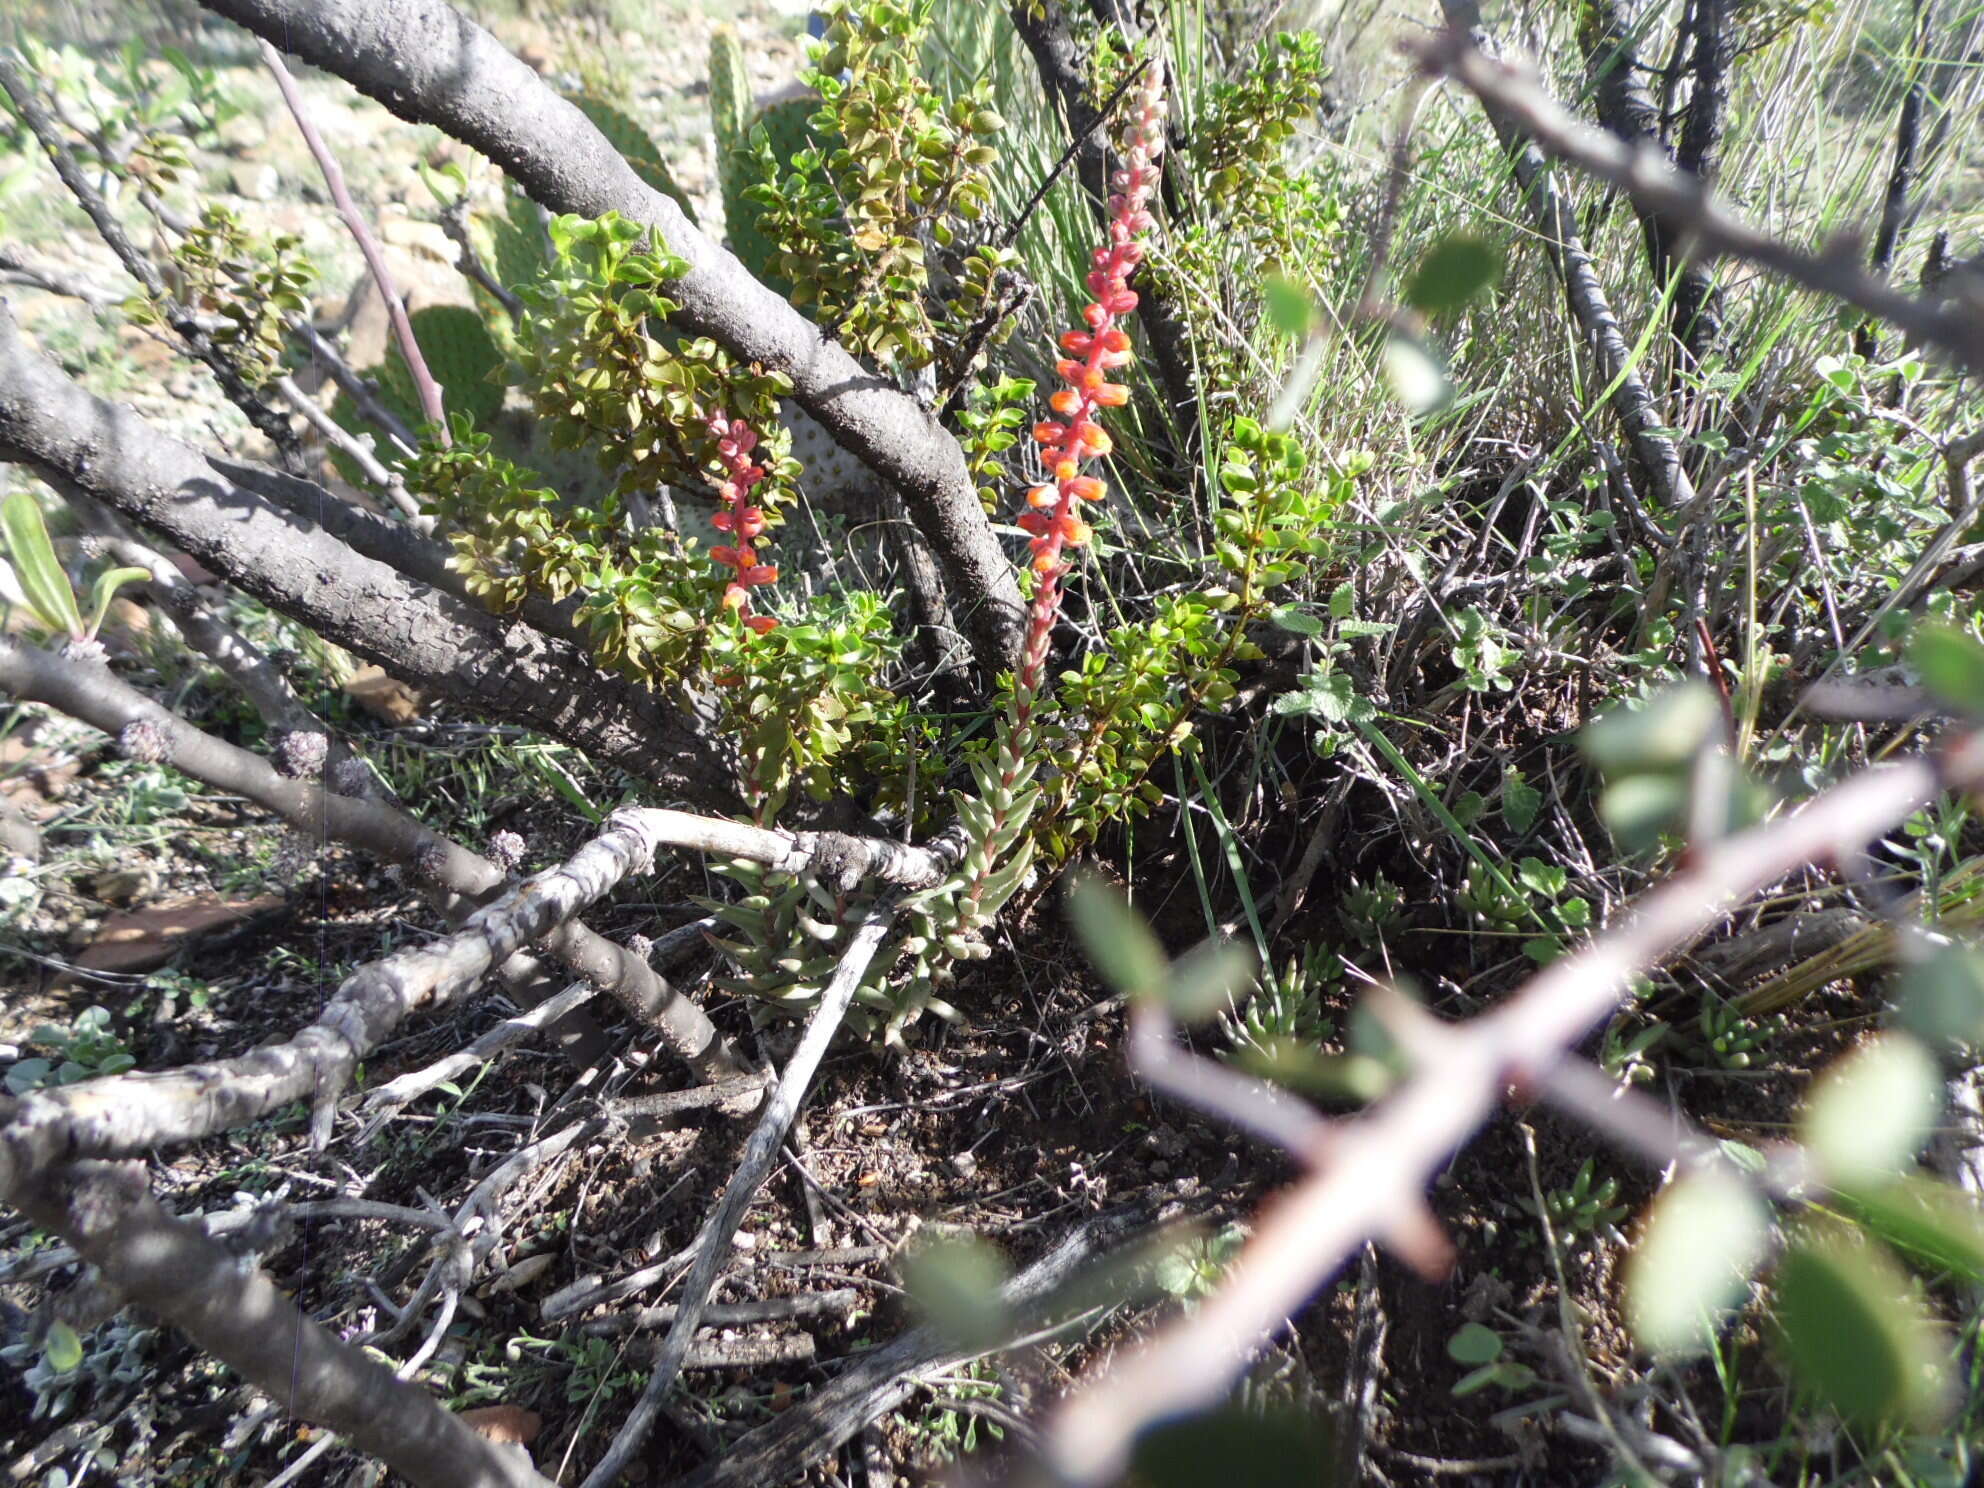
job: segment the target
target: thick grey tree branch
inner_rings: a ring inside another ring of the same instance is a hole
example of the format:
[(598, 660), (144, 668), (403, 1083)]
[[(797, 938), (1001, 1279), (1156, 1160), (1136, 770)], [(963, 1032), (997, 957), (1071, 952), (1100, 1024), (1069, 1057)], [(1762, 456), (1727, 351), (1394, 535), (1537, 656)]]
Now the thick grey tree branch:
[(687, 330), (708, 335), (736, 356), (790, 376), (796, 400), (827, 428), (836, 442), (897, 487), (945, 566), (950, 592), (987, 674), (1009, 667), (1018, 649), (1022, 607), (1014, 570), (991, 530), (955, 440), (914, 399), (870, 371), (690, 223), (675, 202), (644, 184), (586, 117), (487, 32), (440, 0), (202, 0), (207, 7), (288, 52), (353, 84), (405, 119), (438, 127), (491, 158), (547, 210), (595, 218), (612, 211), (650, 226), (690, 270), (668, 293), (684, 307), (678, 318)]
[[(1637, 48), (1645, 21), (1637, 0), (1597, 0), (1580, 12), (1579, 36), (1600, 122), (1625, 144), (1644, 145), (1665, 155), (1660, 110), (1646, 90)], [(1685, 259), (1667, 223), (1634, 200), (1633, 208), (1640, 223), (1648, 265), (1659, 283), (1680, 274), (1670, 323), (1685, 353), (1699, 361), (1721, 320), (1720, 296), (1708, 265)], [(1719, 133), (1719, 122), (1712, 126), (1704, 113), (1702, 129)], [(1687, 337), (1700, 332), (1699, 347), (1691, 346)], [(1690, 129), (1696, 128), (1693, 106), (1689, 113)]]
[(1396, 1235), (1423, 1238), (1424, 1190), (1446, 1159), (1477, 1131), (1511, 1087), (1544, 1089), (1573, 1044), (1608, 1014), (1639, 972), (1691, 940), (1750, 895), (1795, 868), (1853, 851), (1949, 788), (1975, 789), (1984, 779), (1984, 742), (1972, 735), (1945, 755), (1868, 771), (1820, 795), (1796, 813), (1716, 844), (1692, 867), (1651, 892), (1613, 930), (1537, 975), (1510, 1001), (1468, 1022), (1447, 1026), (1422, 1015), (1397, 1029), (1415, 1067), (1406, 1082), (1364, 1114), (1335, 1123), (1305, 1154), (1313, 1173), (1269, 1207), (1219, 1293), (1062, 1406), (1045, 1451), (1059, 1482), (1086, 1485), (1115, 1480), (1137, 1435), (1149, 1424), (1211, 1407), (1229, 1390), (1257, 1344), (1296, 1311), (1366, 1241)]
[(310, 1320), (263, 1272), (244, 1261), (198, 1225), (167, 1214), (149, 1192), (141, 1163), (83, 1162), (37, 1176), (10, 1196), (32, 1220), (68, 1241), (124, 1299), (180, 1329), (294, 1415), (333, 1429), (422, 1488), (550, 1488), (523, 1451), (480, 1437), (418, 1385), (397, 1379), (391, 1370)]
[[(474, 904), (501, 889), (507, 877), (497, 865), (434, 833), (400, 810), (373, 800), (333, 794), (312, 783), (283, 777), (261, 758), (200, 731), (132, 689), (102, 667), (69, 661), (10, 639), (0, 638), (0, 691), (48, 705), (116, 737), (138, 722), (155, 728), (173, 767), (215, 788), (245, 798), (279, 815), (308, 836), (346, 841), (386, 861), (414, 865), (428, 881)], [(721, 1079), (749, 1069), (696, 1004), (673, 989), (644, 959), (569, 918), (544, 937), (544, 949), (571, 971), (608, 992), (684, 1060), (700, 1079)], [(520, 959), (514, 956), (503, 966), (506, 974)]]
[[(159, 433), (128, 409), (96, 398), (29, 349), (0, 301), (0, 454), (88, 495), (190, 554), (246, 592), (414, 685), (457, 699), (469, 708), (542, 730), (694, 801), (721, 802), (730, 796), (726, 770), (679, 716), (635, 685), (601, 674), (577, 648), (433, 590), (357, 552), (312, 522), (281, 511), (200, 452)], [(314, 487), (266, 472), (265, 478), (318, 493), (321, 512), (362, 527), (349, 506)], [(400, 531), (402, 546), (422, 540)]]

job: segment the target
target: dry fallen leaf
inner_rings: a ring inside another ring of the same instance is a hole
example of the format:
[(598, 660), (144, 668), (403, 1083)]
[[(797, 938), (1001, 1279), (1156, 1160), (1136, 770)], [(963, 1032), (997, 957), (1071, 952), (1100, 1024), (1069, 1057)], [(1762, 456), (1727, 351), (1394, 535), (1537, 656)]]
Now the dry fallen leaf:
[(410, 723), (419, 716), (423, 699), (419, 692), (387, 674), (379, 667), (369, 666), (359, 670), (343, 684), (343, 690), (368, 712), (391, 727)]
[(492, 1441), (527, 1445), (539, 1434), (543, 1420), (539, 1413), (509, 1404), (468, 1409), (458, 1413), (461, 1421), (479, 1434)]
[(76, 959), (76, 965), (87, 970), (122, 973), (144, 972), (162, 965), (192, 939), (278, 909), (285, 901), (278, 894), (244, 899), (228, 899), (210, 893), (165, 900), (138, 910), (119, 912), (106, 918), (89, 946)]

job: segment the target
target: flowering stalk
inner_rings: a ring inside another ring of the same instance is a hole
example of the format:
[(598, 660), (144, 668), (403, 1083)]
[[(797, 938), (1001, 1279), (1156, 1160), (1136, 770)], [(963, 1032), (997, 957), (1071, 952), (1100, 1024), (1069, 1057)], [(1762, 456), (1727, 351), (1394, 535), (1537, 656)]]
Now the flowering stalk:
[(1012, 701), (1010, 753), (1023, 758), (1033, 705), (1043, 677), (1053, 623), (1061, 601), (1061, 581), (1071, 568), (1064, 550), (1089, 543), (1093, 531), (1081, 515), (1082, 502), (1101, 499), (1107, 489), (1100, 478), (1082, 473), (1083, 462), (1109, 454), (1114, 443), (1095, 418), (1100, 409), (1125, 405), (1130, 388), (1107, 377), (1134, 361), (1128, 336), (1118, 321), (1137, 307), (1140, 298), (1126, 283), (1144, 255), (1141, 236), (1155, 224), (1147, 207), (1159, 178), (1158, 158), (1164, 141), (1161, 68), (1154, 63), (1146, 70), (1123, 141), (1123, 163), (1112, 176), (1108, 210), (1108, 243), (1096, 249), (1086, 283), (1095, 298), (1082, 312), (1086, 328), (1067, 331), (1059, 340), (1067, 356), (1057, 363), (1057, 374), (1068, 385), (1054, 392), (1049, 405), (1065, 422), (1045, 421), (1034, 427), (1052, 481), (1030, 489), (1019, 525), (1031, 535), (1032, 564), (1037, 580)]
[(752, 489), (766, 477), (765, 469), (750, 458), (760, 439), (756, 431), (743, 419), (730, 419), (719, 408), (708, 416), (706, 428), (716, 443), (717, 456), (725, 474), (717, 490), (729, 508), (716, 514), (712, 523), (719, 531), (735, 534), (736, 546), (713, 546), (710, 555), (713, 561), (734, 570), (723, 594), (723, 606), (736, 611), (743, 624), (760, 635), (776, 627), (775, 618), (751, 614), (750, 588), (777, 581), (778, 567), (760, 563), (755, 545), (767, 528), (766, 512), (752, 500)]
[(1130, 389), (1107, 378), (1133, 361), (1128, 334), (1117, 322), (1139, 303), (1126, 281), (1144, 256), (1141, 236), (1155, 225), (1147, 207), (1158, 180), (1157, 160), (1163, 141), (1162, 70), (1154, 62), (1145, 73), (1123, 141), (1123, 164), (1111, 177), (1107, 244), (1095, 250), (1086, 283), (1095, 298), (1082, 312), (1086, 328), (1066, 332), (1059, 344), (1068, 354), (1056, 367), (1066, 386), (1056, 391), (1049, 404), (1066, 422), (1043, 422), (1034, 429), (1053, 481), (1030, 489), (1020, 524), (1030, 535), (1036, 584), (1009, 711), (992, 768), (979, 774), (982, 797), (961, 813), (969, 835), (957, 900), (956, 928), (945, 942), (948, 950), (983, 928), (1024, 878), (1034, 845), (1023, 833), (1040, 793), (1032, 784), (1037, 767), (1030, 745), (1034, 708), (1044, 680), (1053, 624), (1061, 602), (1061, 581), (1071, 569), (1065, 550), (1087, 544), (1093, 533), (1080, 514), (1082, 503), (1103, 497), (1103, 481), (1082, 473), (1083, 462), (1109, 454), (1113, 443), (1094, 417), (1102, 408), (1126, 405)]

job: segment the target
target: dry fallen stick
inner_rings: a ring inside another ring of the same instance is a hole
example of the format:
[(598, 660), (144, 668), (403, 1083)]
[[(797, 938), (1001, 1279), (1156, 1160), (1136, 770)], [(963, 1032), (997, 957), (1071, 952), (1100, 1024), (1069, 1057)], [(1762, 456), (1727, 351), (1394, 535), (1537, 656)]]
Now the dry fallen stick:
[(1796, 868), (1852, 851), (1951, 787), (1969, 789), (1984, 783), (1984, 738), (1955, 740), (1947, 755), (1868, 771), (1820, 795), (1795, 814), (1716, 844), (1691, 868), (1645, 896), (1614, 930), (1534, 977), (1510, 1002), (1460, 1025), (1439, 1024), (1394, 998), (1395, 1030), (1414, 1062), (1412, 1076), (1367, 1112), (1331, 1125), (1319, 1148), (1302, 1153), (1315, 1171), (1271, 1204), (1219, 1292), (1062, 1406), (1052, 1424), (1044, 1457), (1059, 1479), (1070, 1484), (1106, 1483), (1123, 1470), (1137, 1435), (1152, 1423), (1211, 1408), (1225, 1395), (1257, 1347), (1368, 1239), (1405, 1240), (1409, 1259), (1426, 1260), (1443, 1243), (1422, 1194), (1441, 1164), (1481, 1126), (1511, 1087), (1545, 1088), (1570, 1047), (1615, 1006), (1635, 975), (1707, 928), (1748, 896)]
[(730, 1243), (775, 1158), (824, 1055), (895, 915), (892, 905), (873, 908), (851, 938), (749, 1140), (722, 1197), (697, 1235), (695, 1260), (678, 1303), (678, 1312), (659, 1350), (654, 1368), (641, 1396), (606, 1452), (585, 1480), (584, 1488), (607, 1488), (628, 1465), (651, 1429), (663, 1398), (672, 1389), (700, 1321), (719, 1270), (729, 1254)]
[[(174, 768), (214, 788), (246, 798), (284, 818), (306, 835), (349, 843), (388, 861), (412, 865), (436, 885), (473, 902), (495, 890), (506, 877), (495, 864), (432, 832), (396, 808), (367, 799), (331, 793), (316, 784), (283, 777), (264, 760), (193, 727), (98, 666), (77, 663), (0, 636), (0, 692), (44, 703), (116, 737), (139, 723), (158, 729)], [(641, 959), (575, 920), (565, 921), (545, 937), (545, 948), (571, 971), (608, 991), (635, 1017), (649, 1027), (705, 1081), (741, 1074), (749, 1068), (694, 1002), (675, 991)]]
[(440, 1488), (549, 1488), (525, 1454), (476, 1435), (419, 1386), (398, 1379), (388, 1369), (307, 1318), (260, 1269), (244, 1268), (238, 1256), (199, 1227), (165, 1213), (147, 1189), (141, 1165), (87, 1162), (37, 1174), (10, 1195), (36, 1222), (67, 1240), (122, 1297), (170, 1323), (270, 1395), (292, 1414), (334, 1429), (417, 1484)]
[(598, 989), (584, 982), (578, 982), (529, 1010), (504, 1020), (461, 1050), (418, 1070), (398, 1077), (365, 1093), (364, 1106), (371, 1111), (402, 1105), (495, 1058), (500, 1052), (526, 1039), (564, 1015), (580, 1007), (599, 995)]
[(31, 1093), (0, 1108), (0, 1199), (34, 1175), (76, 1158), (130, 1155), (238, 1127), (301, 1099), (313, 1104), (312, 1137), (319, 1146), (328, 1139), (336, 1101), (359, 1062), (410, 1014), (452, 1000), (516, 950), (564, 922), (632, 873), (648, 870), (656, 843), (631, 814), (620, 813), (563, 865), (530, 878), (471, 916), (461, 931), (427, 945), (407, 948), (365, 966), (346, 979), (321, 1015), (292, 1039), (239, 1057), (165, 1072), (113, 1076)]

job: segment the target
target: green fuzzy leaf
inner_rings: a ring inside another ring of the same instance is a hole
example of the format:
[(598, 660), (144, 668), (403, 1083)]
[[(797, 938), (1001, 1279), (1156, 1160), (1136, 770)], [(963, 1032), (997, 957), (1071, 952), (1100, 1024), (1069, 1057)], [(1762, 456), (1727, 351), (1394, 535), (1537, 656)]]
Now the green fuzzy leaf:
[(1973, 1285), (1984, 1282), (1984, 1206), (1970, 1194), (1941, 1181), (1910, 1175), (1876, 1187), (1852, 1189), (1840, 1195), (1841, 1207), (1865, 1229), (1887, 1241), (1921, 1269), (1953, 1276)]
[(1641, 1346), (1656, 1354), (1669, 1355), (1699, 1351), (1711, 1341), (1717, 1319), (1744, 1296), (1751, 1275), (1768, 1252), (1771, 1212), (1751, 1186), (1728, 1172), (1709, 1171), (1678, 1179), (1656, 1199), (1638, 1241), (1627, 1257), (1625, 1300), (1628, 1322)]
[(999, 1291), (1009, 1272), (1003, 1256), (989, 1241), (974, 1235), (939, 1240), (913, 1248), (903, 1262), (903, 1281), (911, 1299), (954, 1347), (969, 1354), (992, 1346), (1007, 1336), (1007, 1310)]
[(1463, 1325), (1448, 1341), (1447, 1352), (1456, 1362), (1471, 1366), (1478, 1366), (1492, 1363), (1500, 1357), (1504, 1345), (1500, 1335), (1483, 1324), (1470, 1322)]
[(1458, 311), (1498, 282), (1503, 268), (1503, 253), (1497, 245), (1470, 234), (1455, 234), (1434, 245), (1423, 258), (1405, 289), (1405, 302), (1432, 316)]
[(50, 1325), (44, 1338), (42, 1348), (44, 1360), (51, 1371), (57, 1374), (66, 1374), (78, 1368), (83, 1363), (84, 1351), (80, 1337), (72, 1326), (58, 1319)]
[(1974, 1045), (1984, 1044), (1984, 953), (1968, 946), (1950, 945), (1937, 948), (1928, 960), (1904, 972), (1896, 999), (1897, 1015), (1902, 1026), (1925, 1040)]
[(1721, 701), (1705, 682), (1687, 682), (1664, 690), (1637, 708), (1616, 708), (1585, 728), (1581, 741), (1588, 758), (1610, 779), (1646, 772), (1681, 770), (1715, 739), (1722, 722)]
[(1067, 896), (1069, 911), (1084, 950), (1103, 978), (1118, 992), (1133, 998), (1160, 995), (1168, 978), (1169, 964), (1160, 942), (1120, 889), (1091, 872), (1075, 876)]
[(1904, 1033), (1890, 1031), (1838, 1060), (1816, 1080), (1804, 1110), (1799, 1133), (1828, 1181), (1841, 1186), (1867, 1184), (1888, 1178), (1908, 1165), (1932, 1129), (1942, 1104), (1941, 1075), (1935, 1060), (1923, 1043)]
[(1173, 962), (1164, 987), (1164, 999), (1175, 1017), (1184, 1024), (1203, 1023), (1219, 1013), (1232, 1011), (1238, 993), (1252, 984), (1259, 961), (1251, 947), (1238, 941), (1215, 942), (1207, 940)]
[(1541, 793), (1527, 783), (1522, 773), (1512, 767), (1505, 767), (1502, 782), (1502, 815), (1508, 826), (1520, 836), (1528, 833), (1540, 813), (1542, 802)]
[(1984, 718), (1984, 647), (1959, 627), (1941, 622), (1929, 622), (1918, 626), (1909, 640), (1908, 661), (1920, 675), (1924, 686), (1942, 703), (1966, 718)]
[(1822, 1401), (1849, 1422), (1861, 1427), (1933, 1427), (1945, 1413), (1948, 1346), (1900, 1268), (1879, 1247), (1855, 1241), (1835, 1226), (1811, 1226), (1779, 1265), (1774, 1287), (1783, 1348), (1797, 1374)]

